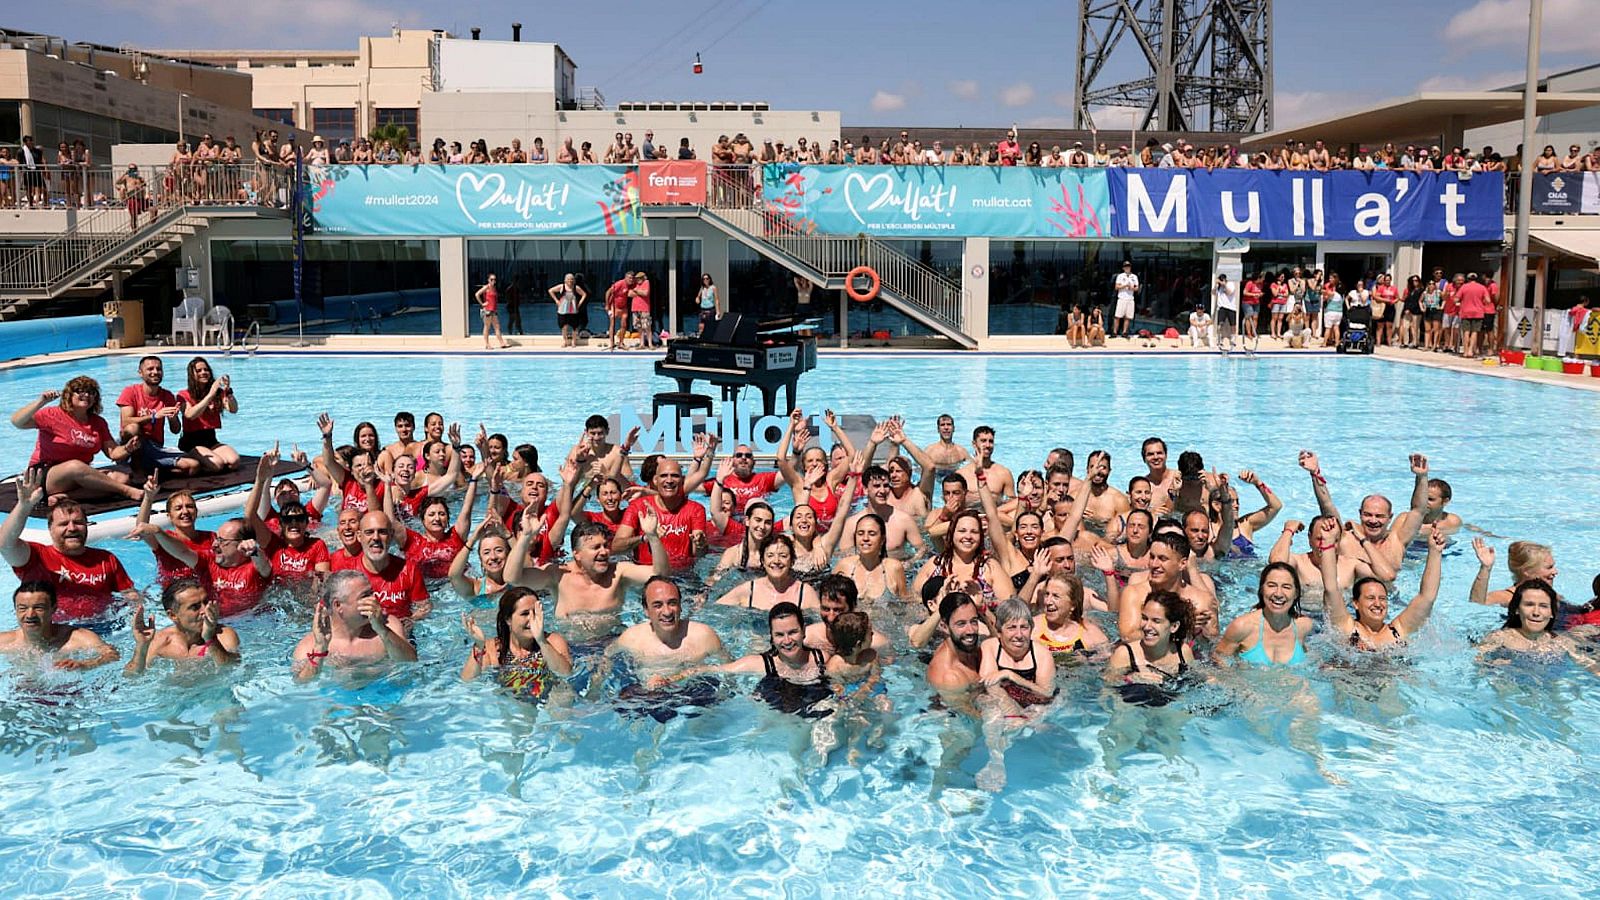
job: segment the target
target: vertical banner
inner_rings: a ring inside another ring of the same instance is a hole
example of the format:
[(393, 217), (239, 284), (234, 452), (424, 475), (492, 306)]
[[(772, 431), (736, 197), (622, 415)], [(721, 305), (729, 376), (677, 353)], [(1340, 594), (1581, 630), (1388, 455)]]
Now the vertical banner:
[(1582, 196), (1580, 206), (1580, 213), (1588, 215), (1600, 214), (1600, 172), (1585, 172), (1583, 176)]
[(696, 160), (682, 161), (645, 161), (638, 165), (639, 201), (647, 205), (705, 205), (707, 196), (707, 166), (705, 162)]

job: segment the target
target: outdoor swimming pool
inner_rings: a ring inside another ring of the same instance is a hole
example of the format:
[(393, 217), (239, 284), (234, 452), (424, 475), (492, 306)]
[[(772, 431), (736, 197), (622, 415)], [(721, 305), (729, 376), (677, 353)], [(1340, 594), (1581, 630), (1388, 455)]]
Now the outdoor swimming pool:
[[(971, 727), (929, 709), (919, 661), (903, 653), (888, 677), (895, 708), (878, 747), (862, 737), (854, 765), (839, 750), (825, 766), (810, 751), (809, 724), (765, 710), (742, 684), (706, 714), (665, 724), (621, 718), (608, 701), (579, 702), (556, 714), (455, 679), (465, 653), (453, 598), (419, 628), (421, 663), (372, 684), (292, 684), (288, 653), (307, 625), (300, 609), (280, 608), (239, 621), (245, 664), (213, 679), (158, 676), (126, 684), (115, 666), (84, 676), (38, 676), (0, 668), (0, 893), (42, 894), (481, 895), (523, 889), (567, 895), (1048, 895), (1078, 890), (1155, 895), (1588, 895), (1600, 880), (1592, 820), (1600, 767), (1600, 680), (1568, 664), (1481, 669), (1469, 645), (1502, 617), (1465, 599), (1476, 565), (1464, 536), (1449, 550), (1435, 616), (1403, 660), (1359, 668), (1223, 672), (1181, 704), (1156, 710), (1124, 706), (1101, 689), (1097, 671), (1066, 671), (1058, 707), (1007, 752), (1008, 787), (993, 796), (974, 787), (989, 752)], [(1454, 512), (1496, 536), (1495, 588), (1506, 584), (1505, 543), (1523, 537), (1553, 545), (1564, 595), (1586, 600), (1600, 539), (1593, 487), (1600, 395), (1362, 359), (924, 355), (827, 357), (800, 385), (804, 408), (905, 415), (913, 438), (929, 441), (938, 412), (954, 414), (960, 438), (981, 422), (998, 429), (997, 458), (1017, 471), (1037, 465), (1051, 446), (1112, 451), (1114, 485), (1140, 471), (1139, 442), (1152, 433), (1231, 472), (1253, 467), (1287, 503), (1259, 544), (1316, 506), (1295, 453), (1315, 448), (1346, 518), (1366, 491), (1381, 490), (1402, 506), (1409, 491), (1408, 452), (1423, 452), (1455, 489)], [(394, 410), (439, 411), (473, 431), (480, 420), (558, 461), (590, 412), (611, 412), (669, 387), (650, 373), (651, 356), (262, 356), (212, 359), (233, 380), (243, 411), (223, 433), (245, 453), (283, 437), (314, 451), (317, 412), (331, 410), (342, 442), (359, 419), (375, 421), (387, 439)], [(9, 409), (81, 372), (98, 377), (107, 396), (134, 379), (134, 356), (0, 372)], [(695, 609), (738, 651), (764, 645), (764, 621), (742, 611)], [(1222, 568), (1223, 621), (1253, 604), (1257, 561)], [(24, 465), (33, 434), (0, 429), (0, 470)], [(154, 575), (148, 551), (133, 543), (115, 545), (142, 586)], [(1413, 561), (1399, 579), (1397, 607), (1414, 593), (1421, 567)], [(183, 357), (168, 357), (168, 387), (180, 387)], [(125, 652), (132, 642), (122, 624), (110, 639)]]

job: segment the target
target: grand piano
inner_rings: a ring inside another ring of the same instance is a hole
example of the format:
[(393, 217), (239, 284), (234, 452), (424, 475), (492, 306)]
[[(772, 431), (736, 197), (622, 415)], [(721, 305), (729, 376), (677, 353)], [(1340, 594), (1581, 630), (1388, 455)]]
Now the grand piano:
[(815, 337), (794, 332), (803, 321), (795, 318), (756, 319), (736, 313), (727, 313), (702, 337), (685, 337), (668, 340), (665, 358), (655, 363), (655, 374), (676, 380), (681, 395), (691, 395), (694, 381), (701, 380), (720, 387), (724, 402), (735, 399), (740, 389), (753, 386), (761, 391), (763, 415), (780, 414), (775, 401), (780, 388), (786, 393), (782, 414), (794, 407), (796, 384), (800, 375), (815, 368), (817, 359)]

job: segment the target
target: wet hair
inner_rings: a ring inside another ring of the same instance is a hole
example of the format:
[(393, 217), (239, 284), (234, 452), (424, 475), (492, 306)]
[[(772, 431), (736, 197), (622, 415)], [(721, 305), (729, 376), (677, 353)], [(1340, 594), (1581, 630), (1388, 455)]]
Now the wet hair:
[(1011, 621), (1023, 621), (1032, 622), (1032, 610), (1026, 602), (1015, 597), (1011, 597), (1001, 602), (995, 610), (994, 615), (996, 627), (1002, 627)]
[(537, 448), (533, 444), (525, 443), (516, 446), (513, 451), (513, 456), (523, 462), (527, 466), (529, 473), (536, 473), (541, 472)]
[(1151, 436), (1143, 441), (1141, 448), (1141, 456), (1152, 444), (1159, 445), (1163, 452), (1166, 452), (1168, 448), (1164, 440), (1158, 437)]
[(1062, 573), (1052, 573), (1044, 578), (1040, 586), (1054, 582), (1065, 586), (1067, 597), (1070, 603), (1068, 615), (1069, 620), (1082, 624), (1084, 620), (1084, 589), (1081, 579), (1073, 575)]
[(646, 581), (639, 594), (641, 606), (647, 605), (647, 598), (649, 590), (653, 584), (664, 583), (671, 586), (681, 601), (682, 591), (675, 580), (668, 575), (654, 575)]
[(1381, 579), (1370, 576), (1363, 576), (1354, 582), (1351, 589), (1351, 600), (1352, 602), (1360, 597), (1362, 589), (1369, 584), (1376, 584), (1383, 590), (1386, 598), (1389, 592), (1388, 586)]
[(13, 592), (13, 603), (21, 594), (43, 594), (47, 595), (51, 609), (57, 606), (58, 593), (56, 584), (52, 581), (37, 579), (29, 579), (21, 582)]
[(791, 561), (795, 558), (796, 554), (794, 542), (789, 536), (775, 531), (762, 542), (759, 549), (759, 556), (764, 557), (765, 551), (776, 544), (784, 546), (790, 551)]
[(574, 527), (569, 540), (571, 550), (576, 551), (584, 539), (597, 535), (609, 540), (610, 531), (599, 522), (591, 521), (585, 521)]
[(70, 518), (72, 514), (82, 514), (86, 515), (81, 504), (69, 497), (65, 497), (58, 500), (50, 509), (46, 522), (51, 523), (56, 522), (56, 513), (66, 514), (63, 518)]
[(97, 381), (89, 376), (80, 375), (74, 377), (67, 382), (62, 391), (59, 403), (60, 407), (64, 409), (68, 408), (74, 392), (79, 390), (90, 391), (95, 401), (90, 409), (91, 414), (98, 415), (103, 412), (103, 404), (101, 390)]
[(903, 469), (909, 481), (913, 474), (913, 468), (910, 462), (904, 457), (896, 456), (890, 458), (885, 462), (884, 467), (886, 471), (895, 467), (899, 467)]
[(1553, 560), (1553, 550), (1548, 546), (1529, 541), (1515, 541), (1509, 545), (1507, 553), (1507, 565), (1513, 577), (1523, 581), (1522, 575), (1548, 557)]
[(754, 500), (746, 506), (743, 512), (747, 521), (751, 512), (759, 510), (764, 510), (771, 516), (775, 523), (777, 518), (774, 510), (771, 505), (764, 501), (760, 500)]
[(430, 439), (424, 442), (421, 455), (424, 460), (427, 460), (431, 453), (432, 448), (436, 446), (449, 446), (442, 441)]
[(1125, 522), (1130, 521), (1136, 515), (1141, 515), (1148, 520), (1148, 526), (1153, 534), (1155, 522), (1155, 516), (1147, 509), (1134, 509), (1129, 512), (1125, 518)]
[(408, 411), (399, 411), (394, 417), (394, 425), (407, 424), (415, 426), (415, 415)]
[(170, 614), (176, 605), (181, 594), (191, 590), (199, 590), (205, 593), (204, 585), (197, 577), (181, 577), (171, 581), (162, 589), (161, 596), (162, 608)]
[(584, 425), (585, 430), (597, 429), (601, 429), (609, 433), (609, 423), (605, 416), (597, 414), (592, 414), (586, 418)]
[(994, 430), (991, 426), (985, 425), (978, 425), (973, 432), (973, 439), (976, 440), (979, 436), (986, 435), (992, 437), (996, 434)]
[(953, 483), (958, 484), (965, 489), (966, 481), (963, 476), (956, 472), (952, 472), (945, 475), (941, 480), (941, 485), (949, 485)]
[(877, 523), (881, 535), (887, 535), (886, 524), (883, 518), (874, 513), (869, 511), (862, 514), (857, 520), (857, 528), (863, 521), (872, 521)]
[(1150, 486), (1149, 479), (1145, 476), (1139, 475), (1131, 478), (1128, 483), (1127, 489), (1128, 493), (1132, 493), (1135, 485), (1140, 482), (1143, 482)]
[(827, 627), (828, 638), (838, 655), (852, 655), (860, 649), (864, 642), (868, 641), (871, 634), (870, 620), (865, 613), (851, 609), (835, 618)]
[(1171, 643), (1176, 646), (1184, 642), (1192, 631), (1194, 626), (1194, 614), (1192, 606), (1177, 593), (1169, 591), (1156, 590), (1149, 593), (1145, 604), (1154, 602), (1162, 608), (1167, 619), (1177, 625), (1170, 638)]
[(287, 501), (278, 511), (279, 519), (298, 518), (306, 518), (309, 522), (309, 513), (305, 506), (298, 501)]
[(1554, 631), (1556, 624), (1554, 617), (1559, 610), (1557, 595), (1550, 583), (1542, 579), (1533, 578), (1521, 581), (1515, 587), (1507, 607), (1507, 613), (1503, 628), (1509, 629), (1520, 629), (1523, 625), (1520, 605), (1524, 595), (1530, 591), (1542, 591), (1549, 597), (1552, 609), (1552, 620), (1548, 630)]
[(417, 515), (420, 518), (426, 515), (427, 511), (434, 506), (440, 506), (444, 507), (447, 517), (449, 513), (449, 505), (447, 500), (441, 496), (429, 496), (423, 500), (419, 507)]
[(889, 473), (884, 467), (876, 465), (870, 465), (862, 474), (861, 482), (864, 486), (876, 479), (889, 480)]
[(1183, 481), (1197, 481), (1201, 479), (1204, 469), (1204, 462), (1202, 457), (1197, 451), (1187, 450), (1180, 453), (1178, 460), (1178, 469)]
[(859, 594), (857, 586), (850, 577), (836, 573), (825, 576), (817, 583), (817, 591), (820, 598), (829, 598), (841, 600), (849, 610), (855, 610), (858, 604)]
[(944, 595), (939, 604), (938, 608), (940, 620), (948, 626), (953, 615), (964, 605), (969, 605), (977, 606), (977, 601), (968, 594), (957, 591), (953, 591)]
[(505, 666), (510, 661), (510, 630), (509, 621), (519, 601), (528, 596), (537, 596), (533, 589), (523, 586), (513, 586), (502, 592), (497, 609), (495, 625), (498, 648), (497, 660), (499, 665)]
[(509, 451), (510, 445), (508, 437), (502, 433), (494, 433), (489, 435), (486, 441), (486, 445), (498, 442), (501, 447)]
[(645, 484), (652, 482), (656, 475), (661, 460), (664, 458), (662, 454), (649, 454), (643, 461), (640, 466), (639, 472), (641, 481)]
[(1287, 573), (1294, 587), (1294, 595), (1289, 611), (1291, 616), (1300, 616), (1300, 604), (1302, 592), (1302, 586), (1296, 568), (1287, 562), (1277, 561), (1270, 563), (1263, 568), (1259, 576), (1257, 593), (1258, 601), (1254, 608), (1259, 610), (1265, 608), (1264, 589), (1267, 575), (1274, 571), (1282, 571)]
[(1057, 475), (1062, 475), (1070, 479), (1073, 468), (1073, 459), (1070, 451), (1064, 451), (1062, 455), (1055, 464), (1050, 465), (1045, 471), (1045, 476), (1047, 480)]
[(1171, 548), (1180, 560), (1186, 560), (1192, 551), (1191, 545), (1186, 536), (1181, 533), (1176, 533), (1169, 531), (1157, 531), (1151, 538), (1152, 547), (1156, 543), (1164, 544)]
[(1433, 478), (1428, 480), (1428, 486), (1436, 488), (1440, 491), (1441, 498), (1444, 503), (1450, 502), (1453, 496), (1453, 491), (1449, 483), (1443, 479), (1437, 478)]
[(806, 624), (803, 610), (796, 604), (789, 601), (783, 601), (774, 605), (768, 612), (769, 636), (773, 624), (780, 618), (795, 617), (803, 630)]

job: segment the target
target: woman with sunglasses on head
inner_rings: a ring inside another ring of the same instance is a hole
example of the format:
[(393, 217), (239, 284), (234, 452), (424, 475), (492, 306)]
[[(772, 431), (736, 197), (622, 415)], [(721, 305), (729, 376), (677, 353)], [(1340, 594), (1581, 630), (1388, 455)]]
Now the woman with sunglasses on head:
[(216, 378), (208, 362), (203, 357), (194, 357), (187, 366), (187, 387), (176, 395), (177, 402), (184, 407), (179, 448), (197, 458), (204, 472), (230, 471), (238, 466), (241, 457), (235, 449), (219, 441), (216, 433), (222, 426), (223, 413), (236, 415), (240, 409), (227, 375)]
[(62, 391), (46, 391), (11, 416), (12, 425), (21, 430), (33, 429), (38, 431), (36, 446), (28, 466), (44, 470), (44, 488), (47, 496), (66, 496), (78, 499), (118, 496), (135, 501), (143, 500), (143, 490), (129, 482), (126, 472), (97, 470), (92, 464), (98, 451), (114, 462), (129, 460), (141, 440), (137, 431), (123, 441), (116, 440), (102, 415), (102, 399), (99, 384), (89, 376), (77, 376), (68, 381)]

